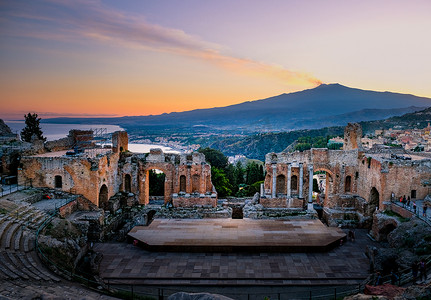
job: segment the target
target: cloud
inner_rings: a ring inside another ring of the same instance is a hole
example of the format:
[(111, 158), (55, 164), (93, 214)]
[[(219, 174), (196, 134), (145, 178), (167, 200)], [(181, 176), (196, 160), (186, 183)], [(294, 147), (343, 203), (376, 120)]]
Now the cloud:
[(203, 40), (198, 37), (190, 35), (179, 29), (168, 28), (146, 22), (140, 17), (120, 12), (104, 7), (100, 1), (82, 1), (49, 0), (43, 1), (34, 0), (30, 2), (14, 1), (2, 5), (3, 16), (0, 20), (0, 24), (3, 28), (0, 34), (8, 36), (17, 36), (49, 40), (72, 41), (78, 41), (83, 38), (94, 40), (104, 43), (109, 43), (124, 47), (163, 52), (190, 57), (206, 61), (224, 69), (249, 76), (254, 76), (278, 79), (287, 84), (301, 85), (308, 86), (321, 84), (320, 80), (307, 73), (289, 70), (282, 67), (245, 58), (236, 57), (222, 52), (223, 47)]

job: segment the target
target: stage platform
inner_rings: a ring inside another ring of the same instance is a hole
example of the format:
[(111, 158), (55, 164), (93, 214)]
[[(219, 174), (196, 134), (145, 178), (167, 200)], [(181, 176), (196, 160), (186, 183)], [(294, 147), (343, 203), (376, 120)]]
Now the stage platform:
[(346, 235), (340, 228), (327, 227), (318, 220), (266, 220), (244, 219), (156, 219), (148, 226), (136, 226), (127, 234), (131, 239), (138, 241), (138, 245), (149, 251), (180, 252), (276, 252), (284, 253), (303, 252), (325, 252), (339, 245), (341, 239), (345, 239)]

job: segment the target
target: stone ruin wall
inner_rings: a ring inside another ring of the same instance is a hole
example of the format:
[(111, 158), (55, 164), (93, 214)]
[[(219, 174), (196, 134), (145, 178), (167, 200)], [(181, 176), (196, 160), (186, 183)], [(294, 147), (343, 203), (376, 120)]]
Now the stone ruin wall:
[(112, 196), (119, 190), (119, 184), (117, 183), (118, 163), (118, 156), (112, 153), (100, 157), (89, 159), (85, 157), (22, 157), (23, 168), (19, 172), (19, 181), (24, 182), (30, 179), (34, 187), (42, 187), (55, 188), (55, 176), (62, 176), (62, 191), (69, 192), (82, 195), (96, 205), (99, 206), (99, 191), (104, 183), (108, 189), (108, 197)]
[(114, 153), (122, 152), (124, 151), (128, 151), (128, 135), (126, 131), (117, 131), (112, 134), (112, 149)]
[[(359, 153), (357, 149), (347, 151), (339, 150), (329, 150), (325, 148), (313, 149), (301, 152), (285, 153), (270, 153), (266, 155), (265, 166), (267, 174), (264, 183), (264, 188), (267, 198), (272, 194), (272, 184), (273, 165), (276, 164), (276, 172), (277, 176), (284, 175), (287, 182), (288, 164), (292, 164), (291, 172), (291, 176), (296, 176), (298, 180), (298, 189), (292, 191), (293, 199), (298, 194), (299, 184), (299, 163), (303, 163), (303, 197), (308, 199), (309, 189), (309, 174), (308, 167), (313, 165), (313, 172), (320, 171), (327, 171), (327, 187), (325, 201), (324, 205), (330, 207), (337, 207), (343, 205), (339, 195), (346, 194), (345, 185), (345, 180), (346, 176), (351, 176), (351, 187), (347, 194), (353, 194), (357, 192), (358, 183), (356, 174), (358, 173), (357, 162)], [(271, 198), (274, 200), (264, 200), (267, 206), (283, 207), (283, 200)], [(295, 202), (295, 208), (300, 202)]]
[(150, 153), (145, 159), (139, 161), (139, 203), (144, 204), (149, 204), (149, 187), (148, 174), (150, 170), (155, 169), (161, 170), (165, 175), (165, 188), (164, 193), (165, 199), (165, 203), (171, 202), (174, 207), (210, 206), (215, 207), (217, 203), (217, 196), (211, 181), (211, 169), (210, 165), (206, 163), (204, 155), (200, 153), (184, 154), (174, 154), (164, 153), (159, 149), (151, 149)]
[(348, 123), (344, 131), (344, 137), (343, 150), (350, 150), (357, 149), (362, 150), (362, 144), (361, 139), (363, 134), (361, 125), (357, 123)]
[(405, 195), (406, 197), (410, 196), (412, 190), (416, 190), (416, 199), (422, 199), (429, 193), (429, 188), (423, 184), (424, 180), (431, 180), (431, 160), (413, 161), (386, 161), (382, 161), (372, 158), (368, 168), (368, 157), (366, 155), (360, 160), (359, 165), (360, 183), (358, 189), (358, 194), (369, 202), (371, 189), (375, 187), (379, 193), (379, 209), (383, 209), (383, 202), (390, 201), (392, 192), (394, 193), (396, 200)]

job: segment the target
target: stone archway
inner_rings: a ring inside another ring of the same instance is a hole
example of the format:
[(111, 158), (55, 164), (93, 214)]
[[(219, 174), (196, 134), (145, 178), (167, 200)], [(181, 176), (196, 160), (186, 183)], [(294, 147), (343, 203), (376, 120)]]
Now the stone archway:
[(373, 186), (370, 192), (370, 195), (368, 203), (368, 207), (367, 211), (369, 216), (373, 216), (372, 215), (376, 209), (379, 209), (379, 194), (378, 190), (374, 187)]
[(334, 193), (334, 173), (330, 169), (325, 166), (326, 167), (318, 167), (314, 169), (314, 174), (324, 174), (324, 176), (321, 181), (320, 183), (318, 180), (319, 189), (322, 193), (318, 195), (322, 199), (324, 194), (324, 200), (322, 204), (327, 207), (331, 205), (330, 204), (331, 200), (329, 199)]
[(162, 172), (165, 176), (164, 191), (163, 190), (164, 202), (165, 204), (172, 201), (173, 188), (172, 183), (173, 185), (173, 168), (170, 164), (164, 163), (148, 163), (142, 166), (146, 166), (140, 170), (139, 177), (139, 182), (140, 204), (148, 204), (150, 197), (150, 174), (149, 174), (151, 170), (158, 170)]
[(292, 192), (297, 193), (298, 191), (298, 177), (296, 175), (292, 175), (291, 178), (291, 188)]
[(345, 181), (345, 188), (344, 186), (345, 190), (344, 188), (345, 193), (350, 193), (352, 189), (351, 188), (351, 176), (346, 176)]
[(99, 202), (99, 208), (101, 208), (104, 210), (109, 210), (108, 202), (109, 198), (108, 193), (108, 189), (106, 185), (104, 183), (100, 189), (99, 194), (99, 199), (98, 204)]
[(56, 175), (55, 178), (55, 188), (59, 188), (61, 189), (63, 185), (62, 180), (62, 176), (58, 175)]
[(180, 178), (180, 192), (185, 193), (186, 193), (186, 177), (185, 175), (181, 175)]
[(130, 174), (126, 174), (124, 178), (124, 191), (130, 193), (131, 191), (131, 178)]
[(286, 194), (286, 177), (283, 175), (278, 175), (276, 179), (276, 193), (277, 195), (281, 195)]

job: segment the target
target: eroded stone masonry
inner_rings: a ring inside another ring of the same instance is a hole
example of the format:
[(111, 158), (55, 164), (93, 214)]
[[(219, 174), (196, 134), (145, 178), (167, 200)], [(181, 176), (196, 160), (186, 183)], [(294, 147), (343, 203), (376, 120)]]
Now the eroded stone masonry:
[[(369, 226), (374, 212), (383, 209), (391, 198), (398, 198), (405, 195), (413, 200), (422, 199), (428, 194), (431, 180), (431, 157), (424, 154), (408, 154), (380, 144), (365, 152), (361, 147), (362, 130), (359, 124), (348, 124), (345, 130), (343, 150), (313, 149), (302, 152), (267, 153), (265, 162), (266, 176), (258, 202), (264, 208), (279, 208), (314, 211), (314, 204), (320, 204), (323, 208), (323, 216), (331, 226), (351, 219), (361, 226)], [(217, 194), (211, 180), (211, 168), (202, 153), (182, 154), (163, 153), (160, 149), (153, 149), (147, 155), (128, 152), (128, 138), (126, 132), (115, 132), (112, 137), (113, 143), (112, 148), (96, 148), (90, 143), (83, 153), (66, 153), (72, 142), (50, 146), (57, 151), (23, 157), (18, 172), (20, 182), (31, 182), (34, 187), (46, 187), (82, 195), (100, 208), (114, 212), (123, 204), (132, 205), (149, 203), (149, 170), (160, 170), (165, 174), (164, 199), (166, 204), (170, 203), (175, 207), (217, 207)], [(319, 181), (320, 194), (313, 194), (313, 176)], [(122, 191), (127, 199), (119, 203), (114, 195)], [(79, 140), (79, 132), (70, 135), (69, 140)]]
[[(172, 203), (174, 207), (207, 206), (215, 207), (217, 203), (217, 194), (211, 182), (211, 166), (205, 162), (205, 156), (201, 153), (183, 154), (170, 154), (164, 153), (159, 149), (152, 149), (149, 154), (136, 154), (128, 152), (128, 138), (126, 132), (116, 132), (112, 134), (113, 148), (94, 148), (92, 144), (82, 152), (74, 153), (63, 150), (23, 157), (18, 172), (20, 182), (31, 182), (34, 187), (46, 187), (82, 195), (100, 208), (107, 210), (115, 211), (119, 204), (114, 201), (113, 196), (120, 192), (128, 193), (127, 205), (149, 204), (149, 170), (159, 170), (165, 173), (164, 198), (166, 203)], [(56, 150), (62, 148), (58, 144)]]
[(307, 207), (310, 211), (313, 207), (313, 176), (323, 173), (324, 183), (324, 192), (318, 196), (323, 207), (323, 215), (330, 225), (334, 225), (343, 220), (352, 220), (359, 221), (360, 225), (366, 226), (371, 222), (374, 211), (383, 209), (391, 198), (409, 197), (413, 200), (422, 199), (429, 193), (429, 184), (431, 177), (431, 157), (424, 154), (409, 154), (380, 145), (365, 152), (360, 148), (361, 142), (362, 130), (359, 124), (348, 124), (345, 130), (343, 150), (313, 149), (303, 152), (283, 153), (270, 153), (266, 155), (265, 164), (267, 173), (264, 184), (261, 190), (261, 198), (260, 203), (266, 207)]

